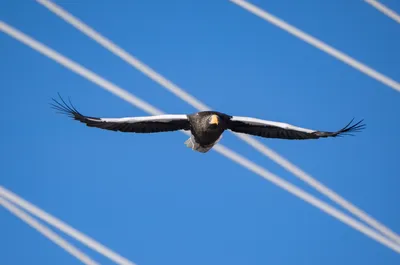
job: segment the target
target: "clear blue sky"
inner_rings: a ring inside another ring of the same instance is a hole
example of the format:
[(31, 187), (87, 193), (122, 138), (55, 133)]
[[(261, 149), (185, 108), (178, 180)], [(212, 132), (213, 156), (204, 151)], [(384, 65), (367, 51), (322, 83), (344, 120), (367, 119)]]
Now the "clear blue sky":
[[(143, 116), (143, 112), (4, 34), (0, 32), (0, 147), (0, 184), (8, 188), (140, 265), (299, 264), (366, 264), (399, 265), (400, 256), (387, 248), (214, 152), (200, 154), (185, 147), (183, 143), (187, 137), (178, 132), (153, 135), (123, 134), (91, 128), (54, 113), (47, 103), (58, 93), (70, 97), (83, 114), (104, 117)], [(113, 1), (56, 1), (63, 7), (213, 108), (232, 115), (249, 116), (292, 123), (299, 126), (324, 130), (337, 130), (353, 117), (366, 119), (367, 129), (355, 137), (310, 141), (260, 140), (394, 230), (400, 232), (399, 194), (400, 93), (378, 82), (227, 1)], [(400, 25), (361, 1), (288, 1), (252, 1), (256, 4), (396, 80), (400, 81)], [(195, 110), (33, 1), (8, 1), (0, 1), (0, 19), (30, 35), (168, 113), (189, 113)], [(77, 260), (5, 210), (0, 208), (0, 264), (78, 264)], [(229, 133), (225, 133), (222, 142), (273, 172), (313, 193), (318, 193)], [(400, 12), (400, 2), (385, 0), (385, 4)], [(89, 251), (101, 264), (111, 264), (107, 259)]]

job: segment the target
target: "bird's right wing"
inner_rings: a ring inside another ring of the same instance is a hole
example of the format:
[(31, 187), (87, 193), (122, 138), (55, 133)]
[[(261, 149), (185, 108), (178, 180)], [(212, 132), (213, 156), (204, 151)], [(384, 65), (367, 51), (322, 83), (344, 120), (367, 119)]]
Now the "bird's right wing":
[(308, 129), (299, 127), (285, 123), (271, 121), (248, 117), (233, 116), (230, 121), (228, 128), (232, 131), (240, 133), (244, 133), (261, 137), (268, 138), (293, 139), (315, 139), (329, 137), (334, 137), (349, 134), (352, 132), (358, 132), (365, 128), (365, 124), (362, 124), (362, 120), (352, 125), (353, 120), (344, 127), (338, 131), (328, 132)]
[(86, 124), (87, 126), (116, 131), (138, 133), (147, 133), (164, 132), (182, 130), (190, 130), (190, 124), (187, 115), (162, 115), (139, 117), (113, 118), (103, 118), (91, 117), (83, 115), (70, 103), (70, 106), (61, 98), (61, 103), (54, 99), (52, 104), (53, 108), (62, 113), (66, 114), (72, 118)]

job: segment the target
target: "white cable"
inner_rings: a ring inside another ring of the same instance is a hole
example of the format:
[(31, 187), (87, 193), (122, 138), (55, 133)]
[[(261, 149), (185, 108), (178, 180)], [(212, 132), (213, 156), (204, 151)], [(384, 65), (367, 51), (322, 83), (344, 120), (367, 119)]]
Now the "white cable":
[(20, 197), (14, 193), (8, 190), (4, 187), (0, 186), (0, 198), (3, 197), (8, 200), (12, 202), (22, 208), (46, 222), (62, 231), (77, 240), (108, 258), (118, 264), (131, 265), (135, 265), (134, 263), (125, 258), (91, 238), (85, 235), (64, 222), (57, 218), (42, 210), (36, 206)]
[(267, 21), (282, 29), (304, 41), (317, 48), (325, 52), (358, 70), (363, 73), (400, 92), (400, 83), (384, 75), (344, 53), (308, 34), (295, 27), (250, 3), (242, 0), (229, 0), (236, 4)]
[[(247, 159), (224, 146), (217, 144), (213, 149), (228, 158), (236, 162), (249, 170), (270, 181), (276, 185), (300, 198), (314, 206), (336, 218), (344, 223), (397, 252), (400, 253), (400, 246), (383, 236), (367, 226), (331, 206), (290, 183), (282, 179)], [(119, 96), (123, 99), (129, 102), (131, 98), (135, 98), (137, 102), (143, 103), (142, 105), (131, 103), (144, 111), (148, 111), (142, 106), (148, 106), (150, 111), (147, 112), (152, 115), (158, 115), (164, 113), (159, 113), (157, 109), (127, 92), (121, 93), (123, 89), (115, 85), (73, 61), (46, 46), (14, 28), (0, 21), (0, 29), (10, 36), (48, 57), (59, 63), (72, 71), (93, 82), (105, 89)], [(68, 234), (81, 241), (82, 236), (78, 237), (76, 229), (74, 233)], [(65, 226), (56, 226), (61, 230), (67, 233)], [(55, 221), (47, 216), (47, 221)], [(127, 98), (120, 95), (131, 95)], [(3, 196), (7, 195), (3, 190)]]
[(398, 14), (394, 11), (387, 7), (381, 3), (377, 1), (373, 0), (365, 0), (365, 2), (366, 2), (374, 7), (378, 10), (380, 11), (384, 14), (391, 18), (397, 22), (400, 23), (400, 15)]
[(85, 254), (68, 242), (51, 230), (17, 207), (0, 196), (0, 206), (2, 206), (10, 212), (30, 226), (35, 229), (44, 236), (75, 257), (83, 263), (89, 265), (100, 265), (98, 263)]
[(137, 59), (132, 56), (128, 53), (116, 45), (106, 38), (102, 36), (97, 32), (72, 15), (64, 10), (60, 7), (50, 1), (44, 0), (36, 0), (38, 2), (46, 7), (60, 17), (78, 29), (121, 58), (139, 70), (147, 76), (158, 83), (168, 88), (172, 92), (177, 95), (184, 100), (188, 102), (197, 109), (206, 110), (210, 108), (192, 96), (181, 89), (171, 82)]
[[(58, 16), (85, 34), (141, 72), (183, 100), (199, 110), (209, 110), (212, 109), (176, 85), (124, 50), (105, 37), (100, 34), (80, 20), (57, 5), (47, 0), (38, 0), (39, 3), (43, 5)], [(400, 237), (394, 232), (361, 210), (327, 187), (274, 151), (261, 143), (261, 142), (247, 135), (234, 133), (235, 135), (263, 154), (267, 156), (293, 174), (317, 190), (373, 227), (382, 233), (400, 244)]]

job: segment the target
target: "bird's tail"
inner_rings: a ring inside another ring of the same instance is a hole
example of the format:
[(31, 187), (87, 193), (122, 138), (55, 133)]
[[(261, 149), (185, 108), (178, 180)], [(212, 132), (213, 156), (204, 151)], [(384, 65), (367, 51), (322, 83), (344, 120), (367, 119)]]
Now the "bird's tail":
[(191, 135), (191, 137), (183, 143), (187, 146), (187, 147), (199, 152), (204, 153), (208, 152), (215, 144), (215, 143), (211, 145), (204, 147), (197, 143), (195, 140), (193, 135)]

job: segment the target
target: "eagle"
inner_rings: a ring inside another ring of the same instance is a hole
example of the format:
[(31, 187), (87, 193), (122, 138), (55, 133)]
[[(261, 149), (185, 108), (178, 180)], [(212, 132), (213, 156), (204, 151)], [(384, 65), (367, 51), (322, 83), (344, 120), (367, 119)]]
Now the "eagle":
[(354, 118), (344, 127), (337, 131), (333, 132), (314, 130), (299, 127), (285, 123), (266, 120), (251, 117), (233, 116), (216, 111), (201, 111), (191, 114), (171, 114), (137, 117), (109, 118), (102, 118), (86, 116), (80, 113), (69, 100), (69, 104), (60, 96), (61, 102), (53, 98), (52, 107), (60, 113), (66, 114), (70, 117), (85, 124), (90, 127), (96, 127), (101, 129), (124, 132), (137, 133), (149, 133), (168, 132), (181, 130), (190, 131), (191, 135), (184, 143), (187, 147), (199, 152), (204, 153), (209, 151), (213, 146), (219, 142), (225, 129), (238, 133), (242, 133), (265, 138), (275, 138), (293, 140), (315, 139), (348, 135), (353, 135), (352, 132), (358, 132), (365, 128), (363, 120), (353, 123)]

